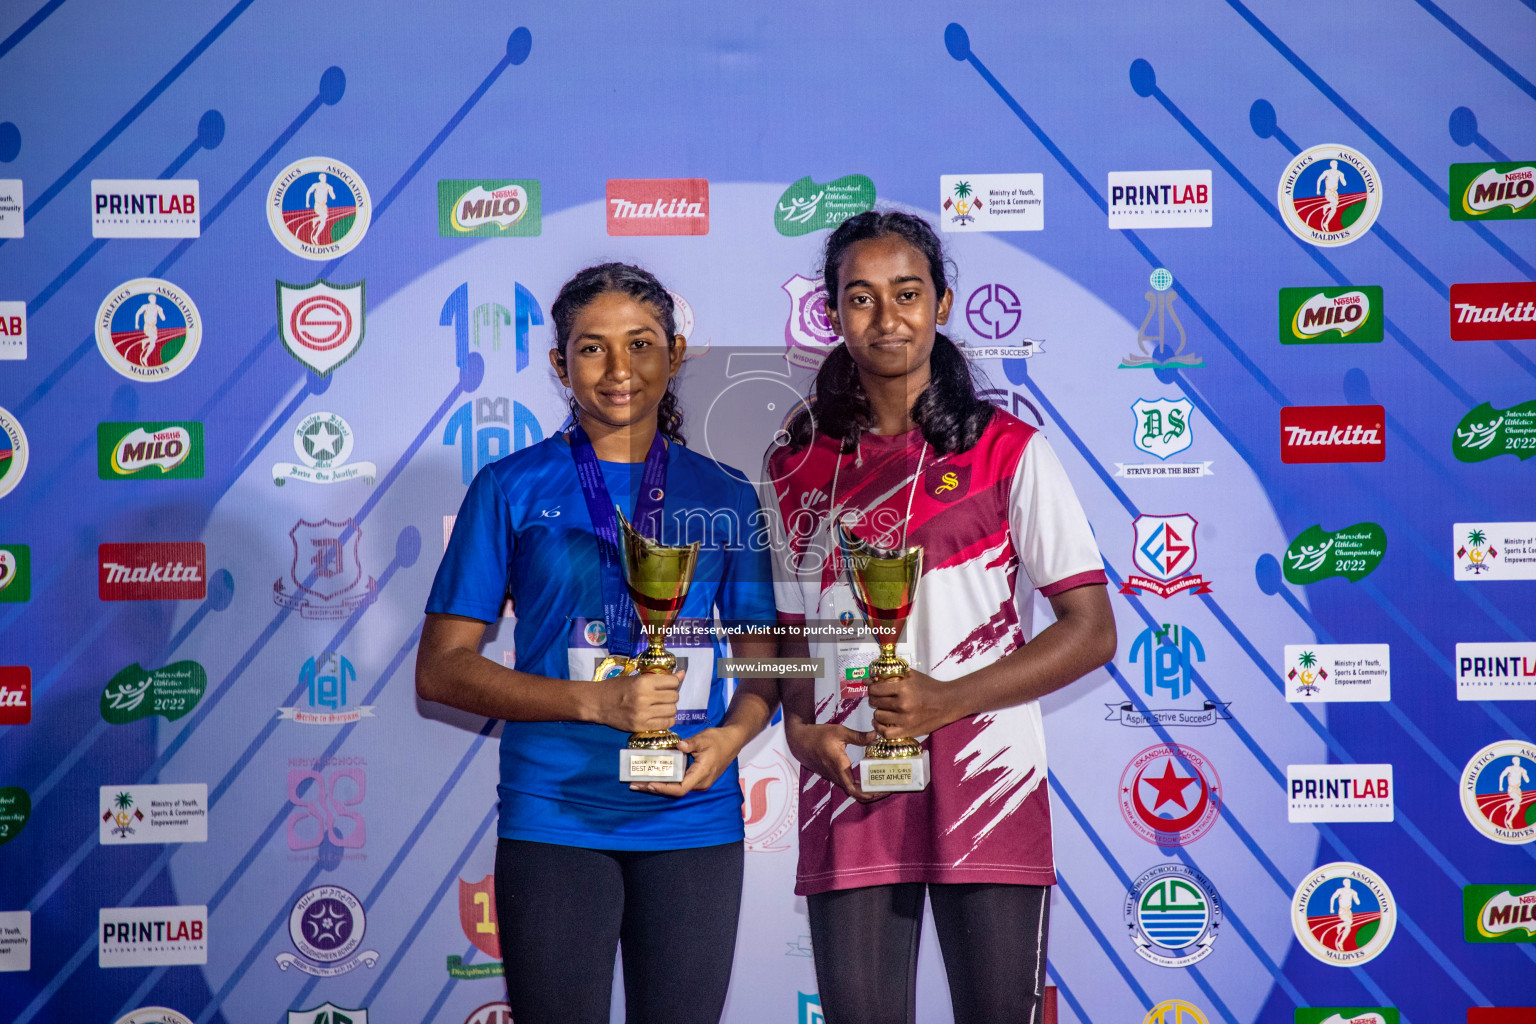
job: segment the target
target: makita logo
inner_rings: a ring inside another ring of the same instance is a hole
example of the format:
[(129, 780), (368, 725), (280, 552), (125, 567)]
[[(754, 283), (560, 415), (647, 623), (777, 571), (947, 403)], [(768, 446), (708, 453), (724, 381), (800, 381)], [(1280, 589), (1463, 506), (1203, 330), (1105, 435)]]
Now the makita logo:
[(609, 235), (653, 235), (674, 234), (697, 235), (707, 234), (709, 229), (709, 196), (707, 179), (610, 179), (607, 184), (607, 222)]
[(1281, 410), (1281, 455), (1284, 463), (1380, 462), (1385, 458), (1384, 411), (1383, 406), (1322, 406), (1318, 407), (1286, 407)]
[(1536, 282), (1510, 282), (1505, 283), (1455, 284), (1451, 285), (1450, 304), (1450, 335), (1454, 341), (1483, 340), (1513, 340), (1536, 339)]
[(140, 544), (102, 544), (99, 549), (99, 593), (102, 600), (203, 599), (206, 595), (206, 558), (204, 545), (200, 543), (144, 543)]

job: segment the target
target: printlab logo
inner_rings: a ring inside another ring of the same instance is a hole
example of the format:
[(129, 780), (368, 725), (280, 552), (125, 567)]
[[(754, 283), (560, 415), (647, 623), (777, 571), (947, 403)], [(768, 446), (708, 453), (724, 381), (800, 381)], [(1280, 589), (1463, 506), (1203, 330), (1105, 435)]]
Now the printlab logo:
[(31, 801), (29, 793), (24, 788), (13, 786), (0, 787), (0, 845), (4, 845), (21, 833), (30, 817), (31, 809)]
[(195, 421), (176, 422), (102, 422), (97, 425), (98, 457), (98, 477), (104, 480), (142, 479), (201, 479), (204, 475), (204, 447), (203, 424)]
[(1449, 166), (1449, 213), (1452, 220), (1496, 220), (1536, 218), (1536, 168), (1532, 162), (1500, 162), (1496, 163), (1454, 163)]
[(373, 706), (365, 705), (351, 707), (348, 703), (348, 685), (356, 681), (356, 671), (348, 659), (333, 652), (324, 652), (320, 656), (308, 658), (300, 670), (300, 683), (307, 689), (309, 711), (294, 707), (279, 707), (279, 719), (312, 725), (339, 725), (375, 717)]
[(443, 237), (530, 237), (540, 235), (542, 229), (540, 181), (531, 179), (473, 180), (445, 180), (438, 181), (439, 234)]
[(1536, 642), (1503, 642), (1499, 643), (1457, 643), (1456, 648), (1457, 676), (1457, 695), (1459, 700), (1536, 700)]
[(615, 236), (660, 235), (705, 235), (709, 233), (709, 181), (702, 178), (686, 179), (608, 179), (606, 189), (608, 235)]
[(338, 1006), (328, 1001), (308, 1010), (287, 1011), (287, 1024), (367, 1024), (368, 1012), (366, 1008), (347, 1008)]
[(267, 201), (267, 218), (273, 234), (290, 252), (310, 260), (327, 260), (350, 252), (361, 242), (369, 227), (373, 208), (367, 188), (360, 176), (346, 164), (324, 157), (309, 157), (292, 163), (279, 174), (270, 188)]
[(1470, 942), (1485, 943), (1536, 942), (1536, 884), (1516, 885), (1468, 885), (1463, 887), (1465, 939)]
[(1044, 230), (1042, 173), (1014, 173), (1012, 174), (942, 175), (940, 179), (941, 229), (946, 232)]
[(793, 237), (807, 234), (817, 230), (834, 228), (850, 217), (873, 208), (876, 197), (875, 185), (868, 176), (853, 173), (824, 184), (816, 183), (809, 177), (803, 177), (787, 188), (775, 205), (774, 226), (780, 234)]
[(1508, 282), (1504, 283), (1468, 283), (1452, 284), (1450, 290), (1450, 335), (1453, 341), (1522, 340), (1536, 338), (1536, 282)]
[(1460, 784), (1462, 809), (1469, 822), (1486, 837), (1507, 845), (1524, 845), (1536, 840), (1536, 759), (1536, 744), (1515, 740), (1502, 740), (1489, 744), (1474, 754), (1464, 769)]
[(1287, 406), (1280, 409), (1281, 459), (1286, 464), (1304, 464), (1384, 461), (1386, 453), (1384, 407), (1379, 405), (1345, 405), (1341, 406)]
[(1297, 888), (1292, 904), (1293, 932), (1305, 950), (1318, 960), (1336, 967), (1359, 966), (1375, 958), (1386, 948), (1395, 930), (1397, 914), (1395, 899), (1383, 880), (1362, 865), (1349, 862), (1334, 862), (1318, 868), (1305, 878)]
[(1210, 586), (1203, 576), (1192, 572), (1198, 558), (1195, 537), (1198, 521), (1188, 514), (1165, 515), (1161, 516), (1142, 514), (1133, 523), (1133, 566), (1145, 575), (1132, 574), (1121, 586), (1119, 593), (1139, 596), (1141, 591), (1149, 591), (1165, 598), (1192, 588), (1195, 594), (1210, 593)]
[(1332, 1007), (1315, 1007), (1311, 1008), (1297, 1008), (1294, 1012), (1294, 1024), (1399, 1024), (1400, 1020), (1399, 1012), (1396, 1008), (1382, 1007), (1364, 1007), (1354, 1008)]
[(1279, 340), (1283, 344), (1381, 343), (1384, 336), (1383, 290), (1380, 286), (1344, 287), (1320, 288), (1280, 288), (1278, 294), (1279, 318)]
[(1382, 195), (1380, 180), (1374, 167), (1364, 155), (1347, 147), (1329, 144), (1311, 147), (1293, 159), (1282, 174), (1278, 188), (1278, 206), (1286, 225), (1298, 238), (1317, 246), (1341, 246), (1361, 238), (1374, 223), (1380, 211)]
[(769, 750), (761, 757), (742, 766), (738, 780), (743, 792), (743, 813), (746, 849), (751, 852), (780, 852), (790, 849), (790, 843), (786, 839), (793, 831), (797, 818), (798, 767), (777, 750)]
[(205, 668), (195, 661), (177, 661), (155, 670), (145, 670), (137, 662), (117, 672), (106, 685), (100, 697), (100, 713), (105, 722), (115, 725), (126, 724), (155, 715), (174, 721), (190, 713), (200, 701), (206, 690), (208, 678)]
[(1391, 699), (1390, 646), (1386, 644), (1315, 644), (1311, 645), (1286, 645), (1284, 649), (1287, 700), (1294, 703), (1387, 701)]
[(343, 860), (363, 861), (367, 855), (345, 851), (357, 851), (366, 845), (367, 832), (365, 819), (358, 808), (367, 795), (366, 767), (357, 763), (336, 767), (328, 759), (297, 759), (302, 767), (290, 768), (287, 774), (286, 790), (289, 803), (295, 809), (286, 820), (286, 838), (289, 851), (309, 856), (291, 857), (292, 860), (315, 861), (331, 870)]
[(17, 419), (6, 408), (0, 407), (0, 498), (10, 493), (24, 476), (29, 459), (30, 448), (26, 433)]
[(1169, 968), (1187, 967), (1201, 961), (1212, 952), (1221, 922), (1222, 903), (1214, 887), (1202, 873), (1181, 864), (1166, 864), (1149, 869), (1136, 878), (1128, 892), (1123, 907), (1123, 918), (1138, 955), (1150, 963)]
[(359, 607), (371, 604), (377, 595), (377, 580), (365, 573), (359, 559), (360, 529), (351, 518), (338, 523), (327, 518), (316, 523), (300, 519), (289, 532), (293, 554), (287, 582), (280, 578), (274, 583), (274, 603), (281, 607), (298, 610), (303, 618), (315, 620), (344, 619)]
[(156, 542), (152, 543), (112, 543), (98, 545), (99, 598), (104, 601), (170, 600), (203, 600), (206, 596), (206, 550), (202, 542)]
[[(30, 546), (18, 544), (0, 544), (0, 603), (23, 603), (29, 601), (31, 596), (31, 577)], [(0, 455), (0, 479), (4, 478), (4, 458)], [(3, 419), (3, 410), (0, 410), (0, 419)], [(0, 494), (5, 493), (0, 487)]]
[(347, 421), (339, 415), (328, 412), (318, 412), (308, 415), (294, 430), (293, 447), (302, 464), (280, 462), (271, 467), (275, 486), (283, 486), (289, 479), (326, 485), (360, 478), (371, 485), (377, 474), (376, 464), (369, 462), (348, 463), (354, 447), (354, 435)]
[(469, 883), (459, 878), (458, 889), (458, 902), (460, 922), (464, 934), (474, 947), (493, 961), (467, 965), (459, 955), (448, 955), (447, 960), (447, 971), (456, 981), (499, 976), (503, 973), (494, 890), (494, 875), (488, 874), (477, 883)]
[(0, 725), (21, 725), (30, 723), (32, 715), (32, 694), (31, 669), (27, 666), (0, 666)]
[(321, 377), (325, 377), (356, 354), (363, 340), (365, 331), (366, 280), (347, 285), (336, 285), (321, 278), (307, 285), (295, 285), (280, 281), (276, 282), (278, 334), (285, 348), (295, 359)]
[(1288, 822), (1295, 823), (1340, 822), (1390, 822), (1394, 820), (1393, 769), (1392, 764), (1326, 764), (1322, 765), (1287, 765), (1287, 782), (1289, 791)]
[(809, 279), (797, 274), (780, 286), (790, 299), (790, 310), (785, 329), (786, 358), (794, 366), (817, 370), (839, 338), (833, 330), (827, 312), (827, 292), (822, 278)]
[(1108, 172), (1108, 187), (1110, 198), (1108, 209), (1108, 227), (1113, 229), (1174, 228), (1206, 228), (1212, 226), (1212, 199), (1211, 170)]
[(350, 891), (337, 886), (323, 885), (311, 889), (297, 900), (289, 916), (289, 937), (300, 956), (282, 952), (275, 959), (282, 971), (291, 967), (315, 977), (333, 977), (350, 972), (362, 964), (373, 968), (381, 955), (375, 950), (360, 950), (367, 920), (362, 904)]
[(196, 306), (184, 291), (167, 281), (151, 278), (140, 278), (125, 282), (109, 294), (100, 305), (95, 320), (95, 335), (99, 351), (110, 367), (124, 377), (141, 382), (163, 381), (178, 375), (190, 365), (199, 350), (202, 333), (202, 321)]
[(1221, 802), (1221, 785), (1214, 768), (1200, 752), (1184, 744), (1158, 744), (1147, 748), (1135, 755), (1122, 773), (1119, 785), (1119, 803), (1123, 818), (1134, 833), (1146, 841), (1165, 848), (1188, 845), (1206, 834), (1218, 820)]
[[(1149, 280), (1151, 288), (1143, 295), (1149, 306), (1137, 333), (1138, 352), (1126, 355), (1119, 364), (1120, 368), (1182, 369), (1205, 366), (1203, 358), (1192, 352), (1186, 352), (1187, 336), (1173, 304), (1177, 298), (1177, 293), (1171, 291), (1174, 281), (1173, 274), (1160, 266), (1151, 273)], [(1172, 323), (1177, 332), (1178, 341), (1176, 347), (1168, 342), (1167, 321)], [(1157, 320), (1156, 334), (1148, 334), (1148, 328), (1154, 316)]]
[(1484, 522), (1480, 523), (1458, 523), (1453, 526), (1453, 539), (1457, 577), (1464, 580), (1523, 580), (1536, 579), (1536, 522)]
[(208, 837), (207, 813), (208, 801), (206, 783), (100, 787), (101, 822), (99, 840), (102, 845), (162, 843), (206, 842)]
[(26, 303), (19, 301), (0, 301), (0, 361), (13, 360), (25, 360), (27, 356), (27, 330)]
[(196, 238), (200, 236), (199, 182), (195, 180), (134, 180), (92, 179), (91, 186), (92, 230), (94, 238)]
[(465, 402), (446, 421), (442, 444), (460, 448), (462, 482), (467, 487), (476, 473), (487, 465), (511, 453), (543, 440), (543, 433), (536, 417), (527, 407), (504, 396), (496, 397), (484, 396)]
[(183, 906), (99, 908), (98, 967), (105, 968), (169, 965), (199, 965), (207, 963), (207, 906)]
[(1488, 402), (1481, 403), (1465, 414), (1455, 429), (1452, 440), (1452, 450), (1455, 457), (1462, 462), (1480, 462), (1506, 454), (1514, 455), (1522, 462), (1536, 454), (1536, 399), (1498, 411)]
[(1282, 560), (1284, 578), (1290, 583), (1300, 585), (1315, 583), (1337, 575), (1354, 582), (1370, 574), (1383, 560), (1387, 545), (1387, 537), (1382, 527), (1373, 523), (1358, 523), (1338, 531), (1324, 531), (1318, 523), (1310, 526), (1289, 543)]
[[(1194, 662), (1206, 660), (1203, 646), (1191, 629), (1166, 623), (1158, 627), (1146, 627), (1130, 646), (1129, 663), (1143, 665), (1143, 694), (1150, 698), (1162, 691), (1169, 700), (1185, 699), (1193, 692)], [(1205, 699), (1200, 709), (1175, 708), (1156, 710), (1139, 707), (1129, 701), (1105, 704), (1109, 711), (1105, 721), (1117, 721), (1126, 727), (1181, 726), (1201, 727), (1231, 719), (1229, 703)]]
[(1188, 449), (1192, 445), (1193, 407), (1188, 399), (1159, 398), (1154, 400), (1138, 399), (1133, 404), (1133, 442), (1137, 448), (1163, 461), (1158, 463), (1116, 464), (1116, 477), (1171, 478), (1186, 478), (1212, 475), (1211, 461), (1191, 463), (1166, 463), (1167, 459)]
[(968, 324), (977, 337), (989, 340), (1000, 340), (1009, 336), (1019, 325), (1021, 318), (1021, 303), (1016, 293), (1005, 285), (994, 283), (981, 285), (969, 297), (965, 309)]

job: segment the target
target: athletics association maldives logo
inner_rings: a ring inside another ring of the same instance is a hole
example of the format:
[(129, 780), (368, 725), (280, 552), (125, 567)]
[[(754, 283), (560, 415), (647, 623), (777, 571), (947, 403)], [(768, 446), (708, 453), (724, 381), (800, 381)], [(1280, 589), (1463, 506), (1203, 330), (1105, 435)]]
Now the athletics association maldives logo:
[(366, 280), (342, 286), (319, 279), (307, 285), (297, 285), (276, 281), (278, 332), (285, 349), (299, 362), (323, 377), (351, 358), (359, 349), (365, 333)]
[(1221, 801), (1221, 785), (1214, 768), (1200, 752), (1184, 744), (1159, 744), (1144, 749), (1131, 760), (1122, 774), (1119, 786), (1119, 803), (1123, 817), (1133, 832), (1146, 841), (1162, 847), (1184, 846), (1202, 837), (1213, 827), (1219, 816)]
[(1460, 786), (1462, 808), (1469, 822), (1482, 834), (1498, 842), (1509, 845), (1524, 845), (1536, 840), (1536, 769), (1536, 744), (1514, 740), (1501, 740), (1488, 745), (1476, 753), (1464, 768)]
[(1363, 154), (1347, 147), (1330, 144), (1311, 147), (1299, 155), (1286, 167), (1279, 182), (1278, 205), (1286, 226), (1298, 237), (1316, 246), (1341, 246), (1361, 238), (1374, 223), (1380, 211), (1382, 195), (1380, 179), (1373, 165)]
[(1211, 593), (1205, 577), (1191, 572), (1197, 560), (1195, 533), (1199, 523), (1189, 514), (1156, 515), (1138, 515), (1133, 524), (1134, 536), (1132, 558), (1134, 567), (1146, 575), (1132, 574), (1120, 588), (1120, 593), (1139, 596), (1144, 589), (1165, 598), (1192, 588), (1195, 594)]
[(269, 191), (267, 206), (269, 226), (279, 241), (291, 252), (311, 260), (327, 260), (351, 251), (361, 242), (369, 227), (373, 208), (367, 188), (360, 176), (345, 163), (325, 157), (308, 157), (292, 163), (278, 175)]
[[(6, 408), (0, 407), (0, 498), (11, 492), (24, 476), (29, 459), (30, 448), (26, 433), (17, 419)], [(10, 577), (0, 573), (0, 586)]]
[(365, 913), (361, 902), (348, 890), (333, 885), (323, 885), (308, 890), (293, 906), (289, 919), (289, 937), (300, 955), (281, 953), (275, 959), (282, 971), (291, 967), (315, 977), (333, 977), (350, 972), (362, 964), (373, 968), (381, 955), (375, 950), (360, 950), (366, 926)]
[(1222, 913), (1221, 900), (1214, 887), (1203, 874), (1182, 864), (1165, 864), (1150, 869), (1136, 878), (1127, 894), (1123, 907), (1124, 920), (1138, 955), (1156, 965), (1173, 968), (1186, 967), (1199, 962), (1211, 953), (1218, 934)]
[(832, 328), (827, 311), (827, 292), (822, 278), (809, 279), (797, 274), (780, 286), (790, 299), (791, 307), (785, 328), (786, 360), (792, 364), (804, 368), (817, 369), (840, 339)]
[(99, 351), (110, 367), (126, 378), (141, 382), (168, 380), (189, 367), (199, 350), (202, 333), (202, 322), (198, 309), (186, 293), (170, 282), (152, 278), (140, 278), (125, 282), (109, 294), (100, 305), (95, 320), (95, 335)]
[(1302, 881), (1293, 897), (1292, 908), (1293, 931), (1304, 949), (1318, 960), (1334, 966), (1349, 967), (1362, 965), (1377, 957), (1388, 945), (1395, 929), (1397, 915), (1396, 902), (1390, 890), (1379, 876), (1357, 863), (1335, 862), (1319, 867)]
[(355, 445), (353, 433), (347, 421), (339, 415), (328, 412), (315, 412), (306, 417), (296, 428), (293, 439), (294, 450), (303, 464), (280, 462), (272, 466), (274, 485), (282, 487), (289, 479), (320, 484), (330, 484), (359, 479), (372, 485), (377, 474), (376, 464), (369, 462), (347, 463)]
[(326, 519), (319, 522), (300, 521), (288, 532), (293, 545), (293, 557), (287, 583), (281, 577), (274, 583), (274, 603), (281, 607), (297, 609), (303, 618), (321, 620), (346, 618), (358, 607), (372, 602), (377, 596), (377, 581), (364, 572), (359, 559), (360, 529), (351, 518), (339, 523)]

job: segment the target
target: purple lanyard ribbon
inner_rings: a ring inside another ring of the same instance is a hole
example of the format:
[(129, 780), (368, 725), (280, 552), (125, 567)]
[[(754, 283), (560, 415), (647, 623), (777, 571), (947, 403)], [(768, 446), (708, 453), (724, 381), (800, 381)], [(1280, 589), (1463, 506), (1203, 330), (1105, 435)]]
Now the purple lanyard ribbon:
[[(621, 571), (616, 506), (609, 492), (589, 437), (579, 424), (571, 430), (570, 447), (582, 492), (598, 543), (605, 620), (610, 654), (632, 656), (641, 646), (634, 609)], [(638, 502), (631, 523), (641, 534), (660, 540), (663, 524), (663, 505), (667, 472), (667, 449), (658, 429), (645, 459)]]

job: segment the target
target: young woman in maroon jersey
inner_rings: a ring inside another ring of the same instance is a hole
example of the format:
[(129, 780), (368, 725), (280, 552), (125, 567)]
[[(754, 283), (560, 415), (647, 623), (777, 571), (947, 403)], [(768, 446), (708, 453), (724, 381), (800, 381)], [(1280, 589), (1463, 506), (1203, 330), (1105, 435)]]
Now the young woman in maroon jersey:
[[(906, 636), (912, 672), (868, 685), (866, 697), (841, 669), (862, 659), (832, 643), (796, 641), (785, 653), (822, 655), (829, 670), (822, 678), (784, 681), (787, 742), (807, 773), (800, 804), (801, 840), (796, 893), (807, 896), (820, 996), (828, 1024), (914, 1020), (917, 949), (925, 897), (931, 899), (957, 1022), (1039, 1021), (1052, 860), (1043, 729), (1037, 699), (1112, 659), (1116, 639), (1102, 561), (1078, 501), (1042, 434), (977, 397), (963, 353), (940, 332), (952, 303), (942, 243), (925, 220), (902, 213), (868, 212), (845, 221), (828, 240), (824, 263), (829, 320), (842, 339), (817, 374), (812, 404), (791, 423), (787, 442), (770, 451), (767, 475), (785, 553), (776, 598), (784, 621), (847, 619), (856, 606), (832, 556), (832, 523), (856, 512), (855, 534), (884, 548), (922, 546), (924, 569)], [(849, 753), (876, 737), (924, 737), (933, 782), (920, 792), (877, 794), (863, 792)], [(1030, 639), (1033, 591), (1048, 598), (1057, 619)]]

